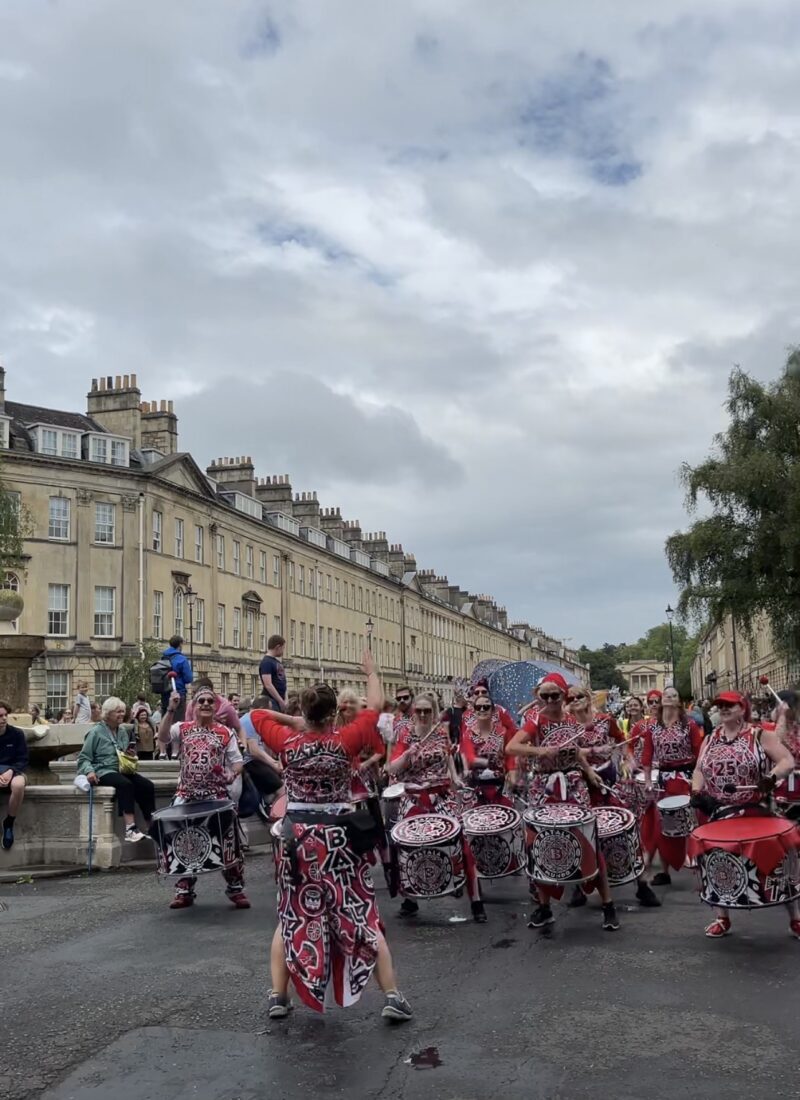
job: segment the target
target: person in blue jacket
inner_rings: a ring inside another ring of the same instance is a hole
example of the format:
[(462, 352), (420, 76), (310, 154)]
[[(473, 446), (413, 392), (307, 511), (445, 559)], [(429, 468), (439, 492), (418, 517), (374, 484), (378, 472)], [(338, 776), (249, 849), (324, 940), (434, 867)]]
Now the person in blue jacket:
[(193, 682), (193, 673), (190, 661), (182, 652), (183, 638), (179, 635), (175, 635), (170, 640), (169, 645), (162, 655), (163, 659), (170, 661), (172, 672), (170, 676), (173, 686), (161, 696), (161, 706), (162, 714), (166, 712), (169, 705), (171, 692), (176, 691), (180, 697), (180, 705), (175, 709), (174, 721), (180, 722), (185, 720), (187, 697), (187, 686)]

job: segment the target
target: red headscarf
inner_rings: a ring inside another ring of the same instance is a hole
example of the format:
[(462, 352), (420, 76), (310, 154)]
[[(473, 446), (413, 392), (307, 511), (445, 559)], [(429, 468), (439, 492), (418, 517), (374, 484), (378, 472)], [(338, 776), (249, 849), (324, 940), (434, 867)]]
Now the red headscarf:
[(565, 697), (568, 693), (568, 685), (564, 677), (560, 673), (554, 672), (550, 672), (542, 679), (537, 686), (537, 694), (546, 684), (551, 683), (561, 691)]

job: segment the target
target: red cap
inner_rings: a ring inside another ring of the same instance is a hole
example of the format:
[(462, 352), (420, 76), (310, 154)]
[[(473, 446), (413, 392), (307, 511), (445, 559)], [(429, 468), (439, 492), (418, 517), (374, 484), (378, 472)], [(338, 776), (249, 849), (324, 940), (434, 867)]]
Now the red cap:
[(551, 683), (561, 691), (566, 696), (568, 692), (568, 686), (566, 680), (560, 673), (553, 672), (548, 674), (537, 684), (537, 694), (545, 684)]
[(750, 715), (750, 705), (745, 696), (738, 692), (734, 691), (726, 691), (718, 694), (713, 701), (713, 704), (726, 703), (739, 705), (743, 707), (745, 712), (745, 718), (749, 719)]

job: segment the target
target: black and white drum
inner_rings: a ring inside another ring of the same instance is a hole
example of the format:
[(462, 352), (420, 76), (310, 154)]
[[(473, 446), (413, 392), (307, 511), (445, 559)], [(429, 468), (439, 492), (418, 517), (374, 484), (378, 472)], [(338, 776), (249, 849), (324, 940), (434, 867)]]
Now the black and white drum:
[(234, 804), (228, 800), (190, 802), (167, 807), (153, 814), (150, 834), (156, 845), (157, 871), (162, 876), (193, 876), (234, 867), (241, 858), (241, 848)]
[(593, 809), (597, 822), (599, 850), (604, 859), (609, 886), (620, 886), (638, 879), (643, 873), (645, 867), (640, 838), (635, 814), (626, 808), (614, 806), (602, 806)]
[(690, 807), (690, 795), (672, 795), (661, 799), (656, 803), (660, 815), (661, 831), (665, 837), (679, 838), (688, 837), (697, 825), (697, 820), (694, 810)]
[(474, 857), (479, 878), (488, 879), (500, 878), (518, 873), (525, 866), (525, 848), (521, 814), (511, 807), (489, 804), (465, 811), (461, 819), (465, 837)]
[(590, 881), (598, 874), (597, 845), (597, 825), (594, 813), (574, 803), (552, 803), (524, 813), (527, 851), (527, 872), (530, 879), (538, 883), (559, 885)]
[(425, 899), (449, 895), (461, 891), (465, 882), (461, 825), (455, 817), (442, 814), (416, 814), (399, 821), (391, 830), (391, 839), (397, 851), (400, 891), (405, 897), (412, 899)]
[(405, 793), (405, 783), (394, 783), (384, 788), (382, 795), (384, 814), (384, 819), (387, 829), (391, 829), (392, 825), (396, 822), (399, 812), (400, 802)]

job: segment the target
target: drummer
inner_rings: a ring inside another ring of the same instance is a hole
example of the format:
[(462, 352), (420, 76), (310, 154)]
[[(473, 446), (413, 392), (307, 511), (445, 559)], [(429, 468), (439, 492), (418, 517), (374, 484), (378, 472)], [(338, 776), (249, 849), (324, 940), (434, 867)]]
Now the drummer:
[[(693, 720), (685, 715), (678, 691), (675, 687), (666, 687), (653, 716), (644, 721), (644, 747), (642, 753), (642, 764), (645, 774), (645, 788), (648, 795), (653, 791), (653, 763), (657, 765), (656, 799), (677, 795), (689, 795), (691, 778), (703, 740), (704, 733)], [(646, 858), (650, 860), (658, 853), (662, 869), (652, 878), (652, 885), (667, 885), (671, 883), (670, 868), (678, 871), (685, 865), (687, 858), (687, 837), (665, 836), (662, 831), (660, 815), (654, 801), (648, 808), (643, 821), (642, 838)], [(656, 693), (649, 693), (648, 705)]]
[[(579, 685), (570, 687), (567, 699), (568, 710), (583, 731), (576, 744), (587, 753), (588, 762), (601, 779), (607, 790), (603, 791), (595, 787), (589, 791), (593, 805), (614, 804), (626, 805), (625, 799), (614, 790), (623, 761), (628, 772), (633, 768), (633, 757), (628, 743), (612, 714), (594, 712), (593, 697), (588, 689)], [(636, 897), (642, 907), (660, 907), (661, 903), (642, 874), (637, 881)], [(581, 887), (576, 887), (569, 904), (572, 908), (585, 904), (586, 896)]]
[(487, 694), (476, 697), (470, 710), (462, 719), (459, 748), (465, 767), (468, 785), (475, 790), (479, 803), (513, 805), (505, 793), (505, 789), (516, 782), (516, 759), (506, 755), (506, 746), (518, 730), (506, 709), (493, 704), (487, 690)]
[(777, 693), (785, 705), (785, 709), (777, 708), (774, 713), (775, 731), (778, 737), (791, 754), (795, 762), (795, 768), (791, 774), (777, 786), (775, 793), (776, 801), (782, 809), (786, 817), (795, 821), (800, 821), (800, 695), (794, 690), (785, 690)]
[[(412, 726), (404, 728), (393, 748), (387, 773), (406, 788), (399, 808), (398, 821), (410, 816), (423, 813), (446, 814), (460, 820), (463, 804), (460, 790), (462, 783), (456, 772), (448, 725), (438, 721), (438, 703), (432, 694), (421, 694), (415, 699)], [(469, 846), (462, 844), (467, 890), (474, 920), (483, 924), (487, 919), (481, 897), (476, 865)], [(406, 897), (401, 904), (400, 916), (412, 916), (418, 912), (418, 902)]]
[[(183, 698), (176, 692), (172, 692), (159, 729), (159, 742), (164, 749), (171, 743), (173, 756), (180, 756), (180, 774), (174, 804), (179, 804), (229, 799), (229, 788), (243, 770), (243, 760), (235, 732), (215, 721), (217, 698), (211, 687), (199, 689), (194, 698), (194, 716), (191, 721), (172, 722)], [(250, 903), (244, 891), (243, 862), (240, 855), (232, 865), (223, 869), (227, 896), (236, 909), (250, 909)], [(194, 905), (196, 877), (187, 876), (178, 880), (170, 909), (183, 909)]]
[[(760, 805), (794, 770), (795, 760), (776, 732), (758, 729), (750, 723), (749, 704), (744, 696), (735, 691), (720, 693), (713, 702), (720, 710), (721, 723), (708, 737), (704, 743), (692, 777), (692, 804), (702, 811), (718, 812), (722, 808), (740, 805), (740, 816), (764, 815), (764, 807)], [(705, 935), (711, 938), (721, 938), (731, 933), (730, 909), (715, 907), (716, 919), (705, 928)], [(791, 935), (800, 940), (800, 905), (795, 901), (788, 903)], [(785, 701), (779, 709), (778, 722), (789, 721), (791, 711)]]
[(370, 652), (364, 654), (368, 706), (351, 722), (335, 730), (336, 695), (327, 684), (319, 683), (306, 688), (301, 695), (302, 718), (264, 710), (251, 711), (251, 720), (260, 737), (283, 761), (288, 800), (278, 871), (280, 923), (273, 937), (270, 957), (272, 984), (269, 999), (269, 1018), (284, 1019), (290, 1010), (288, 991), (290, 979), (301, 1001), (320, 1013), (331, 1000), (344, 1007), (358, 1001), (373, 972), (386, 997), (381, 1016), (398, 1023), (412, 1018), (412, 1009), (397, 988), (391, 955), (383, 933), (369, 866), (362, 852), (370, 849), (369, 829), (365, 834), (351, 799), (352, 766), (365, 750), (379, 753), (383, 748), (377, 725), (384, 692)]
[[(560, 673), (549, 673), (538, 684), (536, 690), (538, 708), (530, 712), (523, 726), (508, 743), (508, 755), (532, 758), (534, 769), (530, 776), (529, 799), (532, 808), (553, 802), (570, 802), (591, 810), (590, 781), (595, 787), (600, 784), (599, 778), (589, 764), (586, 751), (577, 746), (581, 731), (574, 717), (564, 709), (569, 690), (566, 681)], [(531, 898), (538, 903), (531, 916), (529, 927), (542, 928), (555, 922), (550, 902), (551, 895), (560, 896), (560, 892), (531, 883)], [(620, 927), (604, 868), (601, 868), (591, 888), (597, 887), (603, 904), (603, 930), (616, 931)]]

